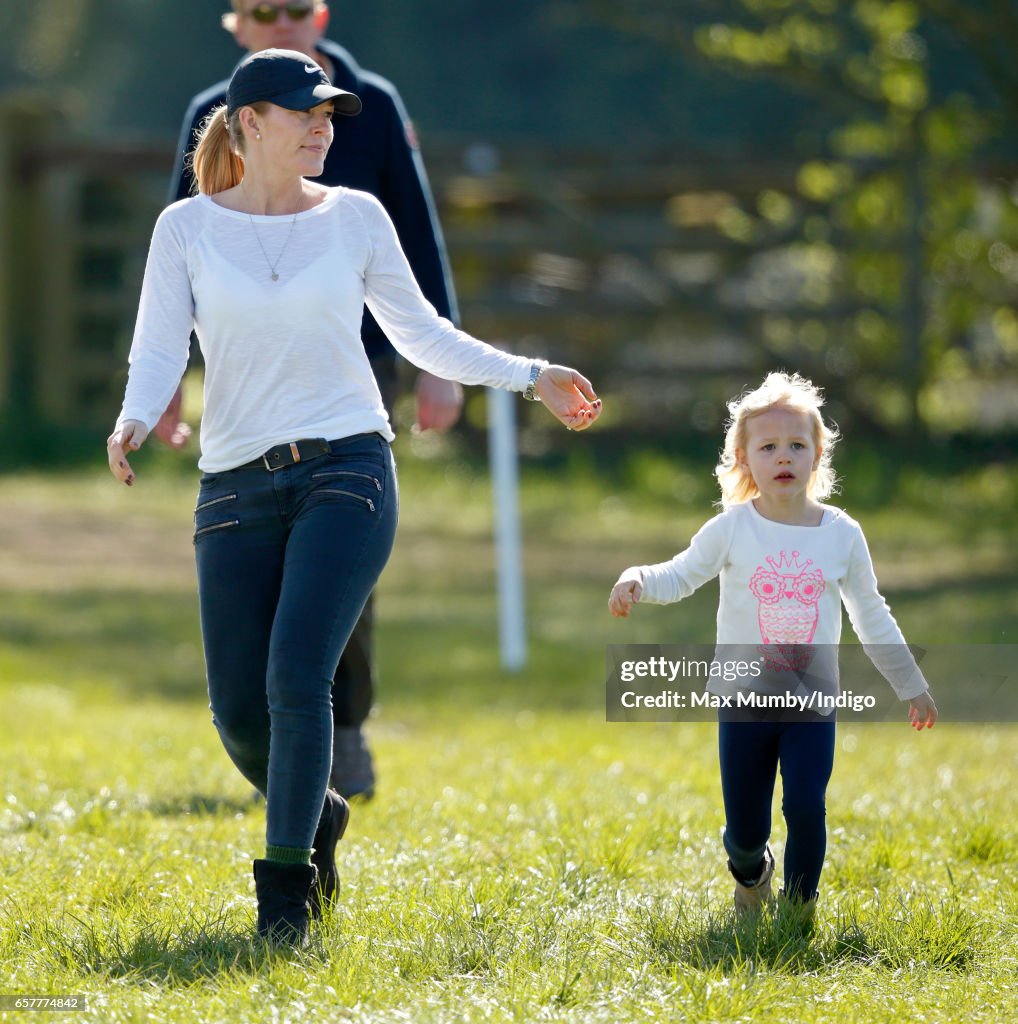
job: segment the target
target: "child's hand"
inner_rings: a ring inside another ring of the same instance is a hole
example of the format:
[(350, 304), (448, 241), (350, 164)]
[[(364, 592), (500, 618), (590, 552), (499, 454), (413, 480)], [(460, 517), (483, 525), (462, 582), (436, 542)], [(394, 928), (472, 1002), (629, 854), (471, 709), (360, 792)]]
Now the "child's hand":
[(931, 695), (929, 691), (909, 700), (909, 721), (915, 729), (921, 730), (924, 726), (931, 729), (938, 718), (938, 711)]
[(609, 600), (609, 610), (614, 617), (628, 617), (633, 604), (639, 602), (643, 589), (642, 584), (637, 574), (632, 576), (628, 570), (613, 587)]

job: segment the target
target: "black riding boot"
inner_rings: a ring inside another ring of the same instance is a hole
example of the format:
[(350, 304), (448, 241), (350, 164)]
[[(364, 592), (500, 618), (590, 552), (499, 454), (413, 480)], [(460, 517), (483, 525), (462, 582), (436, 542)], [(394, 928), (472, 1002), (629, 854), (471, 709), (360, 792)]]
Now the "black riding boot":
[(283, 863), (265, 860), (255, 860), (253, 864), (258, 906), (257, 931), (259, 936), (298, 947), (306, 944), (308, 939), (310, 915), (309, 899), (312, 888), (317, 886), (317, 869), (312, 865)]
[(350, 808), (346, 800), (338, 793), (327, 789), (321, 818), (314, 837), (311, 861), (318, 871), (317, 884), (312, 887), (309, 901), (311, 918), (320, 918), (324, 910), (334, 902), (338, 894), (340, 885), (338, 871), (335, 859), (335, 847), (345, 832), (350, 816)]

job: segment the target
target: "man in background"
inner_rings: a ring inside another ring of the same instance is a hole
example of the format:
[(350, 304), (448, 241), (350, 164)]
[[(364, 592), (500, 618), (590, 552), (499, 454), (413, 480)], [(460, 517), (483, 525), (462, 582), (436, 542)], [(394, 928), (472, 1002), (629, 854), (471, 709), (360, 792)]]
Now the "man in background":
[[(318, 61), (334, 85), (359, 96), (364, 106), (359, 116), (334, 120), (334, 140), (319, 181), (328, 186), (342, 185), (372, 193), (387, 210), (418, 283), (439, 314), (455, 321), (457, 313), (443, 242), (413, 127), (395, 87), (381, 76), (362, 70), (346, 50), (324, 37), (330, 11), (322, 0), (232, 0), (232, 10), (222, 16), (222, 25), (246, 52), (275, 48), (297, 50)], [(371, 798), (375, 785), (374, 761), (363, 734), (363, 725), (372, 707), (376, 680), (373, 646), (373, 610), (371, 597), (337, 667), (332, 690), (334, 745), (331, 785), (345, 797)], [(194, 192), (193, 178), (185, 158), (194, 145), (195, 130), (215, 107), (226, 101), (226, 79), (193, 97), (183, 121), (169, 202), (184, 198)], [(446, 430), (457, 421), (463, 403), (460, 385), (420, 372), (415, 383), (418, 428)], [(361, 336), (391, 419), (397, 390), (397, 355), (379, 326), (365, 308)], [(180, 391), (154, 431), (158, 437), (175, 448), (184, 445), (191, 431), (180, 419)]]

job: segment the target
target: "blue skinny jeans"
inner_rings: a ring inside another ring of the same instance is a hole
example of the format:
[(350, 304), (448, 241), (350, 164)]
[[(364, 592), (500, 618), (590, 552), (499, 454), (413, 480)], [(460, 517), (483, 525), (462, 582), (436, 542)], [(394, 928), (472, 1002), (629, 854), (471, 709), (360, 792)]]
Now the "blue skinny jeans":
[(331, 697), (333, 675), (353, 627), (391, 552), (398, 514), (398, 495), (394, 465), (388, 442), (374, 432), (332, 441), (329, 453), (273, 472), (257, 466), (202, 476), (195, 513), (195, 543), (201, 623), (212, 715), (225, 749), (244, 777), (266, 797), (267, 845), (309, 849), (322, 811), (331, 765), (333, 727)]
[(782, 777), (782, 809), (787, 828), (784, 858), (784, 890), (789, 899), (808, 900), (815, 898), (826, 851), (826, 790), (833, 768), (836, 726), (834, 721), (789, 722), (771, 721), (729, 721), (719, 720), (719, 748), (723, 797), (726, 820), (723, 842), (736, 877), (743, 882), (753, 882), (760, 874), (765, 846), (771, 833), (771, 808), (778, 767)]

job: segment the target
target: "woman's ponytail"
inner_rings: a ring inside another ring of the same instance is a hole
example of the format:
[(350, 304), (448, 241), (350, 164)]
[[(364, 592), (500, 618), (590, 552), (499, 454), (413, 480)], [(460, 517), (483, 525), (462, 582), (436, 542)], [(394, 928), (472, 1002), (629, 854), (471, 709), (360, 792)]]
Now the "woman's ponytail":
[(213, 110), (200, 127), (197, 145), (191, 156), (191, 164), (197, 191), (207, 195), (214, 195), (240, 184), (244, 173), (244, 163), (241, 155), (243, 139), (236, 111), (233, 118), (228, 120), (226, 105), (221, 105)]

